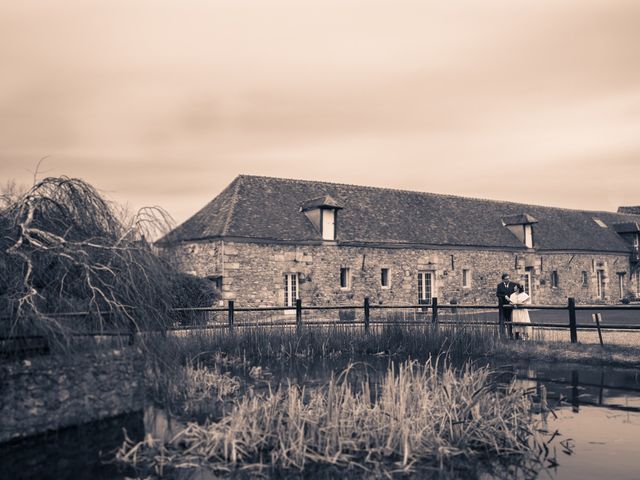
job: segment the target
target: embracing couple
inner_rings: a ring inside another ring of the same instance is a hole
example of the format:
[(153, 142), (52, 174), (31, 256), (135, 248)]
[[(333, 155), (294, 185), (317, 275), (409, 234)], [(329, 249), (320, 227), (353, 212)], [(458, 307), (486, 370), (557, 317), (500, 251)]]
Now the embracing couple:
[(498, 284), (496, 294), (500, 306), (509, 305), (513, 305), (513, 308), (502, 309), (505, 322), (509, 327), (510, 336), (514, 336), (517, 339), (526, 339), (532, 337), (532, 327), (525, 325), (531, 323), (527, 309), (519, 307), (519, 305), (530, 303), (530, 297), (525, 291), (524, 286), (510, 281), (510, 276), (507, 272), (502, 275), (502, 282)]

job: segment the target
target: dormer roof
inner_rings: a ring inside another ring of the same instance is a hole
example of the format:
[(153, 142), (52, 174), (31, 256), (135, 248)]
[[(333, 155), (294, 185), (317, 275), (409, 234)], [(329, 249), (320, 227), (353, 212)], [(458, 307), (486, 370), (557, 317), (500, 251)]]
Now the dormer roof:
[(301, 206), (301, 211), (307, 211), (316, 208), (325, 208), (342, 209), (343, 207), (330, 195), (325, 195), (305, 201)]
[(622, 206), (618, 208), (618, 213), (629, 214), (640, 214), (640, 206)]
[(537, 219), (529, 214), (524, 213), (522, 214), (510, 215), (502, 217), (502, 221), (505, 226), (514, 225), (519, 225), (539, 223)]
[(625, 233), (636, 233), (640, 232), (640, 226), (638, 222), (626, 222), (622, 223), (617, 223), (612, 226), (615, 231), (620, 234)]

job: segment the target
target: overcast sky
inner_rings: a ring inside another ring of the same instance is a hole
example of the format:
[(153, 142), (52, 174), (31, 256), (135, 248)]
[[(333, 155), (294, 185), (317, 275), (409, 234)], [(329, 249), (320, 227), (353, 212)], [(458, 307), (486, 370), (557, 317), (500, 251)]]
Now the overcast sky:
[(161, 204), (180, 222), (206, 204), (239, 173), (333, 181), (612, 211), (622, 204), (640, 204), (640, 0), (453, 0), (449, 1), (353, 0), (106, 0), (0, 1), (0, 178), (31, 184), (35, 164), (43, 156), (42, 174), (83, 177), (117, 201), (136, 207)]

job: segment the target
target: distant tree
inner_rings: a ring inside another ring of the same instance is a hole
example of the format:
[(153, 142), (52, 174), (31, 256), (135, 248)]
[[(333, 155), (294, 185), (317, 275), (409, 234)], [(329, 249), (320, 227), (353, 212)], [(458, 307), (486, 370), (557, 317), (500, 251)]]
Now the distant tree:
[(5, 182), (0, 188), (0, 209), (6, 208), (13, 203), (18, 202), (16, 201), (29, 190), (23, 184), (18, 184), (14, 179), (10, 179)]

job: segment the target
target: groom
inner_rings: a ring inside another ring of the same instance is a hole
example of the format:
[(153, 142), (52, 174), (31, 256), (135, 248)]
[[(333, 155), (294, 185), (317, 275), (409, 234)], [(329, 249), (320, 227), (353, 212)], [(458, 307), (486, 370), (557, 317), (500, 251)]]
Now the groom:
[(509, 273), (503, 273), (502, 278), (502, 282), (499, 283), (497, 287), (496, 293), (499, 303), (499, 309), (503, 316), (505, 322), (508, 326), (509, 333), (511, 333), (512, 308), (502, 309), (503, 306), (510, 303), (508, 299), (509, 296), (516, 291), (517, 285), (516, 283), (510, 281)]

